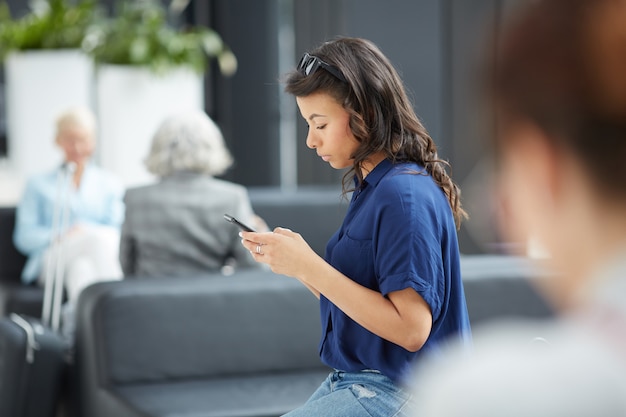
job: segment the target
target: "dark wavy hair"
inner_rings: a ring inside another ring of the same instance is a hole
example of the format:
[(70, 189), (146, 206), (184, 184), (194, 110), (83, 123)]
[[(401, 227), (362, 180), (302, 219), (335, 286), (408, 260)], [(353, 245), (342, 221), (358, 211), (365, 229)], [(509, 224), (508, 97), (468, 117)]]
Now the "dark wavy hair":
[(344, 192), (350, 191), (347, 185), (356, 174), (359, 184), (363, 182), (362, 167), (365, 161), (374, 153), (382, 152), (394, 163), (408, 161), (414, 162), (424, 167), (427, 172), (442, 189), (448, 199), (458, 228), (467, 215), (461, 206), (460, 189), (453, 181), (447, 171), (449, 164), (438, 156), (436, 145), (415, 113), (399, 75), (385, 55), (371, 42), (363, 39), (342, 37), (324, 43), (308, 53), (339, 69), (346, 79), (345, 83), (331, 73), (320, 69), (307, 76), (296, 70), (289, 72), (284, 79), (285, 91), (297, 97), (302, 97), (319, 92), (326, 93), (335, 99), (350, 115), (350, 129), (360, 144), (353, 156), (353, 167), (344, 175), (343, 186)]

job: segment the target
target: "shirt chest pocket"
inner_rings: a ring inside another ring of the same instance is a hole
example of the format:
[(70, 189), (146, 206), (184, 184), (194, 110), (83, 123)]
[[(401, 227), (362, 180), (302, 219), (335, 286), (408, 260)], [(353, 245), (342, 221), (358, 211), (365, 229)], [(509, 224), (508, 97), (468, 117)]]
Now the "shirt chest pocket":
[(333, 249), (331, 257), (331, 264), (345, 275), (354, 281), (371, 289), (378, 289), (378, 283), (375, 274), (374, 264), (375, 262), (371, 239), (355, 239), (350, 236), (350, 231), (347, 231), (338, 241)]

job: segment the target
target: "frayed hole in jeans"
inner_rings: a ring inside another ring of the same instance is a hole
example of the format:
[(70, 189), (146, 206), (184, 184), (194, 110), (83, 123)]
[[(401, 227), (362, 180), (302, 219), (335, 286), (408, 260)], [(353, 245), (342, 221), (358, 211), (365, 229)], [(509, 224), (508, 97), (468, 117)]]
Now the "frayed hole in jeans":
[(362, 385), (357, 384), (353, 384), (351, 387), (357, 398), (371, 398), (376, 397), (376, 393), (368, 389)]

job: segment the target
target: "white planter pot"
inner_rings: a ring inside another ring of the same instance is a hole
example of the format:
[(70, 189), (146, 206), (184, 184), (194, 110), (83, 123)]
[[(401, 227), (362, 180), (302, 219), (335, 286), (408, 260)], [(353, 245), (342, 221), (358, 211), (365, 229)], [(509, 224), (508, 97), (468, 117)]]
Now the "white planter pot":
[(117, 175), (127, 187), (135, 186), (153, 181), (153, 176), (146, 170), (143, 162), (149, 150), (152, 136), (164, 118), (174, 112), (204, 108), (203, 77), (188, 69), (179, 69), (163, 75), (155, 74), (148, 69), (117, 65), (103, 65), (97, 68), (96, 79), (97, 113), (100, 128), (99, 135), (99, 161), (101, 166)]
[(5, 62), (6, 104), (8, 151), (8, 160), (12, 170), (19, 176), (25, 178), (53, 167), (62, 161), (62, 153), (54, 143), (56, 117), (63, 111), (72, 106), (82, 106), (93, 107), (93, 64), (91, 58), (78, 50), (43, 50), (12, 53)]

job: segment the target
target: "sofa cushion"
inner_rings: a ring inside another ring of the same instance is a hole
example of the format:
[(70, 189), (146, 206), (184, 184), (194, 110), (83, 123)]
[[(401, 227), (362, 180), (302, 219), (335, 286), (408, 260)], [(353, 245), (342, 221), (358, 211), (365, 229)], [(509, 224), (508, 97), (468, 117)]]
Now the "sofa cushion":
[(114, 390), (126, 403), (134, 404), (138, 411), (154, 417), (225, 417), (230, 416), (245, 417), (279, 416), (303, 404), (311, 395), (328, 375), (328, 370), (314, 370), (295, 373), (275, 373), (196, 380), (180, 381), (158, 384), (142, 384), (122, 386)]

